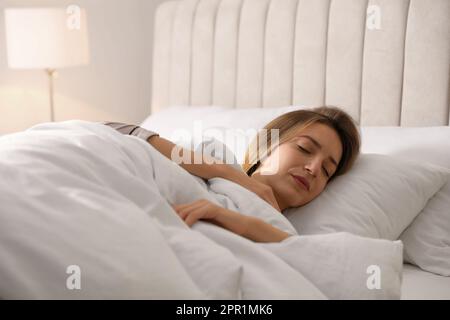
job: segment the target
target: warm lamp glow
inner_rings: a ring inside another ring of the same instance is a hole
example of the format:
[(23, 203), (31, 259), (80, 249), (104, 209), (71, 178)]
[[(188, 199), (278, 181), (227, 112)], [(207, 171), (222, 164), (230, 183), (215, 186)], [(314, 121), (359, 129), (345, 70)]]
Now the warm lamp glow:
[(55, 70), (61, 68), (89, 64), (87, 22), (85, 10), (73, 5), (66, 8), (11, 8), (5, 9), (5, 20), (8, 64), (11, 69), (44, 69), (48, 75), (49, 85), (50, 119), (54, 122), (54, 95), (53, 82)]
[(89, 63), (89, 55), (86, 14), (84, 10), (80, 9), (79, 16), (79, 23), (71, 24), (72, 17), (68, 14), (66, 10), (61, 8), (11, 8), (5, 10), (5, 19), (8, 61), (9, 68), (28, 69), (56, 69), (69, 66), (84, 65)]

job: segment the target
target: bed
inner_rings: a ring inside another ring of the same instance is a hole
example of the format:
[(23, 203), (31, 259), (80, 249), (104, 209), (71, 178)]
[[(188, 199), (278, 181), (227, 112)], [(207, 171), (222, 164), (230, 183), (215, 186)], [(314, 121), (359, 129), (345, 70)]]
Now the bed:
[[(387, 135), (382, 131), (377, 139), (378, 127), (444, 127), (449, 126), (450, 50), (450, 3), (446, 1), (368, 1), (334, 0), (294, 1), (258, 0), (188, 1), (169, 1), (159, 7), (156, 18), (153, 62), (152, 109), (155, 114), (168, 107), (227, 106), (234, 109), (283, 107), (293, 105), (338, 105), (350, 113), (362, 127), (373, 127), (363, 142), (363, 152), (392, 154), (401, 145), (381, 146), (387, 139), (395, 139), (397, 132)], [(450, 299), (450, 278), (430, 273), (410, 264), (404, 264), (402, 299)], [(172, 131), (164, 129), (165, 119), (162, 115), (154, 121), (150, 117), (142, 124), (171, 136)], [(232, 119), (239, 122), (239, 116), (218, 122), (203, 111), (205, 127), (224, 126), (231, 127)], [(187, 116), (186, 130), (201, 115), (194, 112), (192, 117)], [(263, 124), (266, 119), (253, 124), (254, 128)], [(449, 138), (448, 132), (441, 131), (440, 136)], [(411, 152), (408, 156), (420, 157), (417, 152)], [(401, 137), (416, 134), (406, 131)], [(440, 159), (431, 155), (425, 160)], [(448, 166), (448, 162), (441, 161), (439, 164)], [(450, 207), (443, 208), (449, 212)]]
[[(359, 123), (362, 140), (362, 154), (354, 170), (336, 180), (310, 205), (281, 214), (249, 191), (223, 178), (205, 180), (190, 175), (140, 138), (123, 135), (103, 124), (77, 120), (39, 124), (23, 132), (0, 137), (0, 248), (0, 297), (4, 299), (309, 299), (450, 299), (450, 129), (449, 125), (450, 45), (450, 1), (272, 0), (181, 0), (164, 2), (157, 8), (153, 43), (152, 112), (140, 125), (192, 150), (217, 141), (222, 152), (213, 155), (224, 160), (225, 150), (232, 150), (234, 165), (242, 161), (243, 151), (231, 143), (246, 130), (258, 129), (279, 114), (312, 106), (335, 105), (344, 109)], [(190, 202), (200, 197), (245, 214), (253, 215), (293, 235), (280, 243), (256, 243), (202, 220), (190, 228), (179, 219), (169, 204)]]

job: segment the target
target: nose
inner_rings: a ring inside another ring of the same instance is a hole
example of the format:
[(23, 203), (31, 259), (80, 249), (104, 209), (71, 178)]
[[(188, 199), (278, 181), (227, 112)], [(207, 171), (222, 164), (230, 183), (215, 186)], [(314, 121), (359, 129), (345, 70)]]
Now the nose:
[(320, 160), (318, 159), (311, 159), (305, 166), (305, 168), (307, 172), (315, 177), (320, 173), (320, 166), (321, 168)]

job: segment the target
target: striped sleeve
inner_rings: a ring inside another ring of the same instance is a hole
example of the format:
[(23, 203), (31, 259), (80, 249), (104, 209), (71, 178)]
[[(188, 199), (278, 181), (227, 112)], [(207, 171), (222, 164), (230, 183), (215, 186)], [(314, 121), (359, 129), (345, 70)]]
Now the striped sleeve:
[(150, 137), (155, 136), (159, 136), (159, 134), (155, 132), (148, 130), (136, 125), (132, 125), (116, 122), (103, 122), (103, 124), (108, 126), (114, 129), (123, 134), (128, 135), (132, 135), (147, 141)]

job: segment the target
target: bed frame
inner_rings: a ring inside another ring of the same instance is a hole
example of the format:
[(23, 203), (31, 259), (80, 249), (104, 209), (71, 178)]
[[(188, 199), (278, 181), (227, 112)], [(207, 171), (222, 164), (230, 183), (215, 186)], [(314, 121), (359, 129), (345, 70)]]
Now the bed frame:
[(349, 112), (361, 126), (446, 126), (450, 124), (450, 0), (186, 0), (163, 2), (157, 9), (155, 21), (152, 92), (152, 113), (173, 105), (197, 106), (206, 105), (218, 105), (236, 108), (261, 107), (277, 107), (289, 105), (336, 105)]

